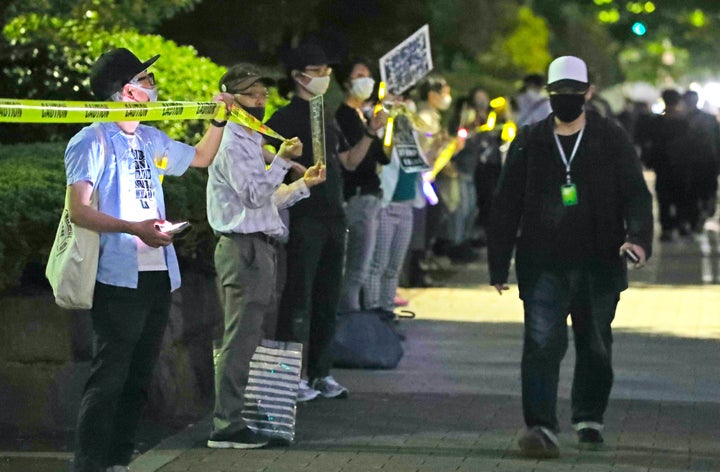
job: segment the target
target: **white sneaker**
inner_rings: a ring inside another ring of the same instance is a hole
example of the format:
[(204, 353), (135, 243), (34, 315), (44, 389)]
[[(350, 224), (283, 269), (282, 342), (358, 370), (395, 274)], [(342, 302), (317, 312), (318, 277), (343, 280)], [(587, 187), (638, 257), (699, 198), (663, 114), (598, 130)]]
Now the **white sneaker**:
[(106, 468), (106, 472), (129, 472), (130, 470), (128, 466), (118, 465), (113, 465), (115, 466), (108, 467)]
[(299, 384), (296, 402), (305, 402), (310, 401), (318, 397), (322, 393), (315, 389), (310, 387), (306, 379), (301, 379)]
[(326, 398), (347, 398), (349, 393), (348, 389), (341, 385), (331, 376), (326, 376), (326, 377), (312, 380), (312, 388), (320, 392), (319, 394)]

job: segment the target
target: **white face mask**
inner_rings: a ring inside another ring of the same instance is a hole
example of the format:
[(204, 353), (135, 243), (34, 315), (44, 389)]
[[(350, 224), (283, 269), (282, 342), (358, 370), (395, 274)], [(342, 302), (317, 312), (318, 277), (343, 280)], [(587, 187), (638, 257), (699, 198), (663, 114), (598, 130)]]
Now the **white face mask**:
[(148, 96), (148, 101), (151, 102), (157, 102), (158, 92), (157, 86), (150, 89), (141, 86), (136, 84), (131, 84), (132, 86), (141, 90)]
[(325, 94), (330, 84), (330, 76), (320, 77), (312, 77), (304, 73), (302, 74), (312, 79), (306, 84), (303, 84), (303, 86), (307, 91), (316, 96)]
[(367, 77), (361, 77), (352, 80), (350, 92), (356, 97), (361, 100), (365, 100), (371, 96), (372, 94), (375, 82), (373, 78)]
[(440, 110), (447, 110), (450, 106), (452, 102), (452, 97), (449, 95), (443, 95), (440, 102), (439, 107)]

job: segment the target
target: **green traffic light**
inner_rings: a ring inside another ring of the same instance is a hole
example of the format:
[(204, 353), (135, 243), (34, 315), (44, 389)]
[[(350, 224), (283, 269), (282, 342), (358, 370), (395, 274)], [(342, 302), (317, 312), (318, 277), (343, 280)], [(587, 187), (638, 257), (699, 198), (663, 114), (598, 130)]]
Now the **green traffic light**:
[(633, 24), (631, 29), (632, 31), (635, 35), (642, 36), (646, 34), (647, 30), (647, 29), (646, 25), (642, 22), (637, 21)]

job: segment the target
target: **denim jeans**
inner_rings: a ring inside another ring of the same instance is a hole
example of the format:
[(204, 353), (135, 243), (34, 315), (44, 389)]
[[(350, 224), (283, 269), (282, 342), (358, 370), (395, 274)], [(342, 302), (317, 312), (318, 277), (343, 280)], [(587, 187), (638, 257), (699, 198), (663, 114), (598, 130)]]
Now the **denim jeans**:
[(84, 390), (79, 410), (74, 468), (75, 472), (99, 472), (112, 465), (127, 465), (130, 461), (134, 448), (133, 440), (147, 395), (147, 390), (159, 352), (170, 309), (170, 282), (167, 270), (154, 272), (140, 272), (137, 289), (128, 288), (96, 283), (92, 313), (94, 352), (91, 367), (91, 373)]
[(560, 431), (556, 414), (557, 394), (560, 363), (568, 348), (567, 315), (571, 315), (576, 353), (576, 362), (572, 387), (571, 399), (573, 424), (590, 423), (601, 427), (613, 381), (611, 358), (612, 337), (611, 326), (620, 294), (613, 292), (596, 293), (593, 289), (592, 276), (588, 271), (569, 269), (543, 272), (524, 300), (525, 328), (521, 370), (522, 374), (522, 400), (524, 417), (527, 427), (544, 426), (554, 431)]

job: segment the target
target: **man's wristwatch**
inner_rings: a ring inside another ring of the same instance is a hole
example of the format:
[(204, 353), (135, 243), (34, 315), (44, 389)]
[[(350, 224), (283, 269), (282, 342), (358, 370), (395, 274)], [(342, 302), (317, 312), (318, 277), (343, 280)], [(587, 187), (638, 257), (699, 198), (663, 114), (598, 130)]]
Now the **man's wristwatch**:
[(220, 121), (213, 119), (211, 119), (210, 122), (214, 127), (218, 127), (221, 128), (226, 126), (227, 122), (227, 120)]

